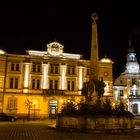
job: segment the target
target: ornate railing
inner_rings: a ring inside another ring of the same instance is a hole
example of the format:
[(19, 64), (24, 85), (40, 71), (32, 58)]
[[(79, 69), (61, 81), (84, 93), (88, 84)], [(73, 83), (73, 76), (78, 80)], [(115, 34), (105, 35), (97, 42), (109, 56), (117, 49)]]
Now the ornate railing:
[(64, 95), (65, 91), (64, 93), (64, 90), (53, 90), (47, 89), (43, 89), (42, 91), (44, 95)]

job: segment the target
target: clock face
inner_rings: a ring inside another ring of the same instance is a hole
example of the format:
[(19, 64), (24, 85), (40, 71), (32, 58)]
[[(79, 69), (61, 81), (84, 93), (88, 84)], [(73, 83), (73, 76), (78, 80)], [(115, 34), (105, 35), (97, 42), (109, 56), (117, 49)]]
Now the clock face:
[(130, 65), (128, 65), (127, 68), (128, 72), (131, 73), (138, 73), (139, 71), (139, 65), (134, 64), (136, 65), (132, 64)]
[(107, 77), (108, 76), (108, 72), (104, 72), (104, 76)]

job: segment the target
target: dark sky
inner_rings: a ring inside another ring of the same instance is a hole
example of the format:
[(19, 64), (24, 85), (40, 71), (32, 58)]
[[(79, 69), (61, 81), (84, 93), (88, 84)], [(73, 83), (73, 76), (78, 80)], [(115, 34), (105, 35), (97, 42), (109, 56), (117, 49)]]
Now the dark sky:
[(57, 1), (51, 0), (44, 3), (39, 2), (29, 3), (11, 3), (5, 4), (0, 6), (0, 48), (3, 49), (9, 53), (25, 53), (25, 50), (29, 49), (40, 50), (45, 50), (47, 44), (55, 40), (64, 45), (64, 51), (70, 53), (78, 53), (83, 54), (83, 58), (88, 59), (90, 58), (91, 28), (91, 12), (97, 12), (99, 17), (98, 23), (99, 53), (101, 58), (106, 55), (114, 61), (114, 77), (118, 76), (123, 70), (126, 63), (126, 57), (128, 46), (128, 38), (130, 34), (132, 39), (132, 44), (137, 54), (138, 61), (140, 61), (140, 9), (138, 4), (134, 0), (130, 2), (124, 2), (118, 1), (114, 3), (108, 0), (75, 0), (71, 1), (65, 0), (66, 1), (56, 0)]

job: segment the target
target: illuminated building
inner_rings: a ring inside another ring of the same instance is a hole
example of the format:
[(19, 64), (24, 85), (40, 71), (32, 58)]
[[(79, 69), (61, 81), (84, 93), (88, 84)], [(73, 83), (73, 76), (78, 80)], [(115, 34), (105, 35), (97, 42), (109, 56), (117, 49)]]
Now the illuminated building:
[(125, 103), (127, 110), (135, 114), (140, 114), (140, 69), (139, 65), (137, 61), (136, 54), (133, 47), (131, 45), (131, 40), (129, 40), (129, 47), (128, 51), (127, 58), (126, 68), (124, 72), (120, 74), (120, 76), (116, 78), (115, 82), (114, 83), (114, 92), (115, 102), (117, 103), (121, 101)]
[[(2, 50), (0, 50), (0, 105), (1, 111), (9, 113), (16, 114), (19, 116), (26, 116), (29, 112), (31, 117), (43, 117), (45, 118), (51, 115), (55, 115), (56, 113), (61, 111), (62, 105), (67, 102), (72, 101), (75, 103), (78, 103), (85, 98), (81, 94), (81, 90), (84, 82), (88, 81), (90, 76), (91, 64), (94, 64), (93, 60), (94, 55), (99, 53), (94, 48), (94, 47), (90, 50), (94, 52), (92, 56), (93, 59), (89, 60), (82, 59), (82, 55), (78, 54), (72, 54), (63, 52), (64, 46), (57, 42), (53, 42), (47, 45), (47, 51), (31, 50), (27, 50), (27, 55), (15, 54), (9, 54)], [(95, 69), (98, 64), (96, 71), (99, 75), (95, 74), (99, 79), (103, 79), (107, 86), (105, 88), (105, 97), (109, 97), (113, 98), (112, 87), (113, 78), (112, 77), (112, 66), (113, 62), (108, 58), (104, 58), (100, 60), (96, 56), (96, 63), (93, 68)], [(97, 33), (97, 27), (93, 25), (92, 31), (92, 35), (93, 39), (92, 40), (96, 39), (97, 41), (97, 36), (93, 36)]]

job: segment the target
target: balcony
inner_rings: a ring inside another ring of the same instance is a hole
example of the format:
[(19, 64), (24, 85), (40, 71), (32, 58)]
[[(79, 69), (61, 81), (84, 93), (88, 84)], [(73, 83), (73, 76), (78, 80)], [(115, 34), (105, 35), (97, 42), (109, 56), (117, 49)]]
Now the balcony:
[(63, 90), (53, 90), (47, 89), (43, 89), (42, 91), (44, 95), (49, 95), (47, 96), (52, 95), (64, 95), (65, 93), (65, 91)]

